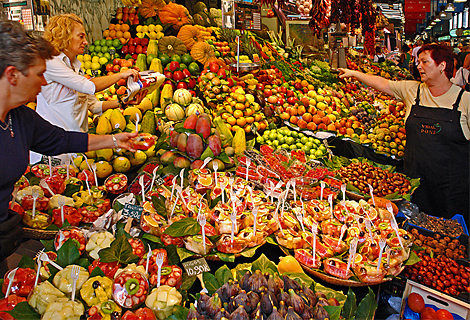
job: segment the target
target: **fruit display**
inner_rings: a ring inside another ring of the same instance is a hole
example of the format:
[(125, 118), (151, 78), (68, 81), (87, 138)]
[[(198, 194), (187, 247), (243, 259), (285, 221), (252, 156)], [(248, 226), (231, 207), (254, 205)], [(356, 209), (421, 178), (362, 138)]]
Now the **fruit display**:
[(426, 254), (430, 255), (431, 253), (437, 256), (445, 256), (451, 259), (455, 259), (455, 260), (467, 258), (467, 250), (465, 245), (461, 243), (458, 239), (452, 239), (447, 236), (442, 236), (438, 233), (436, 233), (432, 236), (426, 236), (419, 233), (418, 229), (412, 227), (411, 233), (415, 238), (414, 243), (418, 246), (425, 249)]
[(128, 271), (123, 271), (115, 278), (112, 287), (112, 292), (113, 298), (117, 304), (123, 307), (131, 309), (145, 301), (145, 299), (148, 293), (149, 287), (148, 281), (144, 275), (138, 272)]
[(166, 285), (161, 285), (160, 287), (154, 288), (145, 301), (146, 306), (153, 311), (158, 319), (163, 320), (167, 318), (172, 315), (172, 308), (177, 305), (180, 305), (182, 301), (182, 297), (181, 293), (176, 290), (176, 288)]

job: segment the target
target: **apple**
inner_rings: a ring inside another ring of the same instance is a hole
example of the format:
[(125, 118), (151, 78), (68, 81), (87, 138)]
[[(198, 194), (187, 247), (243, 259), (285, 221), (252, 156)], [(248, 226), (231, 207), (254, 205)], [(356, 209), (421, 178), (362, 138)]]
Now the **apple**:
[(294, 97), (295, 95), (294, 91), (290, 89), (288, 89), (285, 93), (287, 97)]
[(132, 59), (135, 60), (136, 60), (138, 55), (136, 54), (138, 53), (134, 53), (133, 55), (132, 53)]
[(176, 71), (180, 67), (179, 62), (175, 61), (171, 61), (169, 66), (169, 70), (172, 72)]
[(165, 71), (164, 74), (167, 79), (173, 79), (173, 73), (169, 71)]
[(262, 83), (258, 83), (256, 87), (257, 89), (258, 90), (263, 91), (265, 87), (266, 86)]
[(178, 82), (184, 79), (185, 78), (183, 72), (178, 70), (173, 73), (173, 80), (174, 80)]
[(295, 82), (294, 85), (295, 89), (300, 90), (302, 87), (301, 83), (299, 82)]
[(143, 55), (144, 54), (147, 54), (147, 48), (149, 47), (145, 46), (144, 46), (142, 50)]
[(137, 45), (135, 51), (136, 54), (141, 54), (143, 51), (143, 49), (141, 45)]
[(122, 59), (116, 58), (113, 60), (113, 65), (120, 65), (120, 60)]
[(136, 46), (141, 44), (141, 39), (137, 37), (135, 38), (133, 38), (133, 45)]
[(106, 65), (106, 72), (112, 72), (114, 67), (114, 65), (110, 63)]
[(129, 48), (130, 47), (126, 45), (121, 48), (121, 52), (125, 55), (128, 54)]
[(128, 49), (128, 53), (132, 55), (135, 54), (136, 50), (136, 47), (134, 45), (130, 45)]
[(179, 82), (178, 81), (177, 88), (178, 89), (188, 89), (188, 84), (185, 82), (181, 82), (183, 81)]
[(121, 67), (117, 64), (113, 66), (113, 72), (120, 72)]

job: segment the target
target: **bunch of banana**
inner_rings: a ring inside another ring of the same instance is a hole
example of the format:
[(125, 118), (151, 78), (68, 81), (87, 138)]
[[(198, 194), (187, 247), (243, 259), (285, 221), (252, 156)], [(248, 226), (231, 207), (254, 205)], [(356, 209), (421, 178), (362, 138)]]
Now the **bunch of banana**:
[(142, 1), (140, 0), (121, 0), (124, 5), (127, 6), (132, 6), (137, 7), (141, 5), (142, 3)]

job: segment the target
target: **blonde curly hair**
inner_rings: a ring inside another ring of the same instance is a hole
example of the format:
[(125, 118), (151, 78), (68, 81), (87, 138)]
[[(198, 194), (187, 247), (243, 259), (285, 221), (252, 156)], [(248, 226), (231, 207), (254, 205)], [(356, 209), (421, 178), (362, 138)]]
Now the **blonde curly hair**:
[(73, 37), (72, 32), (76, 24), (83, 25), (83, 20), (75, 14), (61, 14), (63, 15), (55, 16), (51, 17), (45, 29), (44, 38), (50, 42), (59, 52), (64, 52), (69, 46)]

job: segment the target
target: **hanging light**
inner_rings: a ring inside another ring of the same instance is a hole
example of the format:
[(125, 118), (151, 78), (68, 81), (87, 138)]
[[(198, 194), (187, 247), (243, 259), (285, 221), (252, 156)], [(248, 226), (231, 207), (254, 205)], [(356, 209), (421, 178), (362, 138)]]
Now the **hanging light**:
[(453, 5), (452, 0), (447, 0), (447, 5), (445, 7), (445, 11), (448, 12), (454, 12), (455, 10), (455, 6)]
[(435, 20), (431, 21), (430, 25), (434, 26), (434, 25), (438, 24), (434, 21)]
[(454, 0), (454, 3), (461, 3), (466, 2), (466, 0)]
[(442, 20), (443, 19), (447, 18), (447, 12), (445, 10), (445, 6), (440, 6), (440, 11), (441, 9), (439, 16)]
[(439, 16), (439, 14), (437, 14), (436, 16), (435, 14), (433, 21), (436, 22), (440, 22), (441, 20)]

